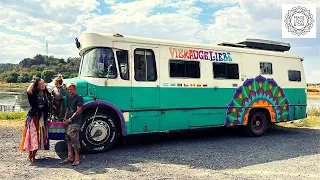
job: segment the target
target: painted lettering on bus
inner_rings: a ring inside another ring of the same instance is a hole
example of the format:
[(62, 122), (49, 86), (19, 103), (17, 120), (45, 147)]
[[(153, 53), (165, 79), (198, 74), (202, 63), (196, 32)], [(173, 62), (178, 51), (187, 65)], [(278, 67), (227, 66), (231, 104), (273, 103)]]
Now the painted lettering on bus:
[(169, 47), (171, 58), (187, 59), (194, 60), (200, 60), (219, 61), (232, 61), (231, 54), (230, 52), (218, 52), (202, 50), (186, 49), (175, 48)]

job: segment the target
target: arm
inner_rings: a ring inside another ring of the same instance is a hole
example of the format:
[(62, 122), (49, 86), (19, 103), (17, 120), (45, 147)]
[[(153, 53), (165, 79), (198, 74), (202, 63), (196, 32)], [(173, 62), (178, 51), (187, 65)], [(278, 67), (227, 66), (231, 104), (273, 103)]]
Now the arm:
[(33, 86), (34, 88), (34, 83), (31, 83), (27, 89), (27, 93), (30, 94), (32, 94)]
[(82, 106), (77, 106), (77, 111), (67, 120), (71, 123), (73, 118), (81, 113), (82, 109)]
[(78, 96), (77, 103), (77, 111), (75, 112), (74, 113), (69, 119), (70, 122), (72, 122), (73, 118), (81, 113), (84, 102), (84, 100), (82, 96), (80, 96), (79, 98)]

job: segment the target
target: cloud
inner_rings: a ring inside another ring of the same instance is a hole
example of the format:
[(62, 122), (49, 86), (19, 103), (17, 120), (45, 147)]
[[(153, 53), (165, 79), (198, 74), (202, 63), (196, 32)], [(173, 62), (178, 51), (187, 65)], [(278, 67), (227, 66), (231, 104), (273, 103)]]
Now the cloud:
[(312, 71), (311, 75), (312, 74), (314, 76), (320, 76), (320, 70), (316, 71)]
[[(0, 63), (17, 63), (24, 58), (30, 57), (31, 58), (38, 54), (46, 54), (46, 48), (45, 43), (38, 40), (31, 39), (31, 38), (19, 35), (13, 34), (8, 34), (0, 32), (0, 47), (2, 47), (0, 54)], [(49, 55), (53, 55), (59, 58), (74, 57), (78, 57), (78, 52), (74, 44), (49, 44)]]
[(69, 37), (73, 37), (79, 35), (81, 30), (81, 21), (89, 16), (84, 14), (88, 14), (100, 4), (96, 1), (84, 0), (70, 0), (66, 1), (60, 0), (51, 1), (47, 0), (40, 2), (36, 0), (32, 0), (27, 2), (23, 1), (22, 2), (12, 1), (5, 1), (5, 3), (0, 3), (0, 9), (2, 9), (0, 16), (0, 23), (8, 29), (16, 31), (25, 32), (29, 33), (31, 35), (40, 37), (44, 39), (52, 40)]

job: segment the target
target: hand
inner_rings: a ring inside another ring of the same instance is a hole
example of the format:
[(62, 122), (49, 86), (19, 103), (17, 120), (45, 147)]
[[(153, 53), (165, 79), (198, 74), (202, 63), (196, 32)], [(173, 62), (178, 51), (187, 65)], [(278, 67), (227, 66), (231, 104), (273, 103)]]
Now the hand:
[(69, 125), (67, 124), (71, 123), (70, 119), (66, 119), (66, 117), (63, 121), (64, 126), (65, 125)]

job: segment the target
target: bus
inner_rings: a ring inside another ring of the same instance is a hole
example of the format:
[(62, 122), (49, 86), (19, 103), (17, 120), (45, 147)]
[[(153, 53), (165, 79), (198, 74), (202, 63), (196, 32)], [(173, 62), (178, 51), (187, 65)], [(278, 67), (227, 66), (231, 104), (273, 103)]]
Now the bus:
[(119, 34), (92, 33), (88, 32), (75, 39), (81, 60), (78, 77), (64, 80), (66, 83), (75, 81), (77, 88), (77, 93), (83, 96), (85, 103), (83, 107), (83, 123), (80, 130), (80, 140), (82, 149), (91, 152), (100, 152), (112, 149), (120, 137), (136, 134), (173, 131), (215, 127), (242, 127), (249, 136), (256, 137), (263, 135), (270, 123), (286, 122), (306, 118), (306, 91), (307, 85), (304, 72), (303, 63), (304, 59), (297, 55), (288, 52), (291, 47), (289, 43), (260, 39), (247, 39), (239, 43), (222, 42), (214, 45), (182, 42), (130, 36)]

